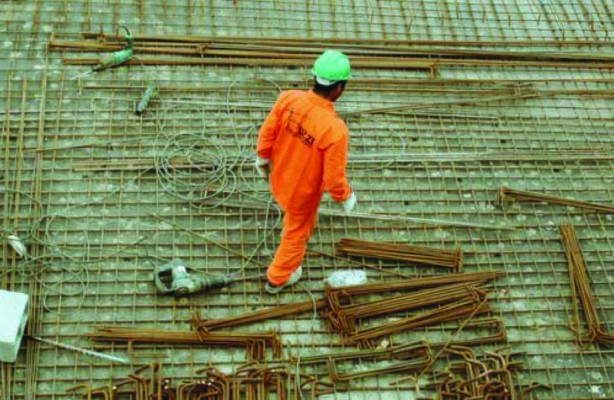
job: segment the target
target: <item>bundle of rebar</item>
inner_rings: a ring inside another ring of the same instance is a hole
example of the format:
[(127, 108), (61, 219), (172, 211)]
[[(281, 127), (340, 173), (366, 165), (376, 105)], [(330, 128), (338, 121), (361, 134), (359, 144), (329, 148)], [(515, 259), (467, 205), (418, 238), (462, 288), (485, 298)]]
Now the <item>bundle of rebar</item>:
[(348, 238), (342, 238), (337, 245), (337, 255), (342, 256), (350, 256), (381, 259), (397, 261), (407, 261), (419, 265), (439, 266), (453, 269), (458, 272), (461, 270), (463, 262), (462, 250), (458, 247), (452, 251), (437, 249), (426, 247), (393, 244)]
[[(357, 343), (363, 347), (370, 348), (377, 346), (376, 340), (383, 336), (389, 336), (402, 331), (443, 323), (474, 315), (488, 313), (490, 308), (486, 301), (487, 290), (483, 286), (489, 281), (503, 275), (495, 272), (493, 273), (455, 274), (442, 277), (433, 277), (413, 280), (351, 286), (339, 288), (327, 287), (327, 296), (330, 310), (327, 315), (330, 329), (336, 331), (349, 343)], [(430, 307), (438, 307), (434, 309), (423, 311), (419, 314), (400, 319), (396, 322), (377, 325), (361, 330), (358, 325), (362, 320), (376, 317), (389, 316), (412, 310), (424, 309)], [(408, 289), (420, 289), (420, 290), (387, 298), (362, 302), (357, 301), (353, 296), (377, 293), (388, 293)], [(496, 334), (493, 340), (498, 340), (506, 335)]]
[(353, 296), (392, 292), (430, 288), (453, 284), (480, 285), (504, 276), (505, 274), (501, 272), (480, 272), (476, 273), (460, 273), (456, 274), (415, 279), (410, 279), (390, 281), (338, 287), (327, 287), (326, 292), (327, 299), (332, 310), (338, 310), (344, 305), (351, 304)]
[(246, 349), (250, 360), (264, 360), (266, 349), (272, 349), (274, 357), (281, 357), (282, 344), (276, 334), (272, 333), (209, 333), (202, 335), (196, 332), (137, 328), (128, 328), (109, 326), (98, 326), (95, 332), (86, 335), (89, 339), (101, 341), (130, 342), (128, 343), (140, 342), (174, 344), (187, 344), (214, 347), (242, 347)]
[[(614, 60), (611, 55), (576, 52), (547, 51), (511, 51), (489, 50), (481, 48), (471, 49), (457, 49), (452, 41), (442, 43), (440, 47), (420, 48), (405, 41), (370, 41), (366, 39), (339, 39), (334, 46), (352, 57), (353, 66), (364, 68), (412, 68), (429, 70), (433, 77), (437, 76), (439, 67), (450, 65), (522, 66), (592, 68), (614, 69)], [(227, 65), (301, 65), (305, 63), (311, 64), (323, 47), (330, 46), (330, 40), (322, 41), (300, 38), (277, 38), (171, 36), (156, 36), (134, 35), (133, 49), (136, 54), (169, 55), (177, 58), (130, 60), (136, 65), (193, 63)], [(79, 41), (65, 41), (57, 40), (58, 35), (53, 33), (47, 46), (48, 50), (75, 50), (83, 52), (110, 52), (121, 50), (125, 44), (125, 37), (85, 32)], [(97, 59), (66, 59), (64, 63), (81, 64), (98, 63)]]
[[(321, 47), (299, 42), (281, 46), (263, 45), (263, 41), (246, 38), (241, 42), (230, 42), (223, 37), (215, 38), (183, 37), (185, 38), (135, 36), (133, 48), (135, 54), (150, 55), (152, 57), (127, 60), (126, 65), (221, 65), (310, 67), (317, 56), (321, 51)], [(350, 50), (353, 67), (368, 69), (396, 69), (425, 70), (434, 78), (438, 75), (437, 62), (424, 57), (412, 57), (406, 52), (398, 52), (385, 47), (378, 51), (363, 49)], [(84, 41), (58, 41), (53, 33), (47, 47), (49, 51), (62, 51), (73, 50), (81, 52), (114, 52), (124, 48), (126, 41), (118, 36), (83, 33)], [(99, 60), (95, 58), (67, 58), (62, 61), (68, 65), (96, 65)], [(164, 59), (159, 55), (172, 56)]]
[[(586, 265), (584, 259), (574, 227), (569, 224), (565, 224), (560, 227), (562, 242), (568, 262), (572, 294), (574, 318), (573, 323), (573, 329), (576, 333), (579, 345), (589, 342), (610, 346), (614, 345), (614, 335), (609, 334), (600, 320), (594, 300)], [(581, 303), (587, 326), (585, 330), (581, 327), (579, 315), (578, 298)]]
[(424, 308), (425, 307), (452, 303), (470, 297), (479, 297), (483, 295), (478, 290), (477, 286), (469, 286), (465, 284), (453, 284), (440, 287), (422, 290), (408, 294), (351, 305), (344, 306), (330, 312), (329, 317), (333, 327), (343, 335), (353, 335), (357, 332), (355, 325), (357, 320), (396, 313), (402, 311), (406, 311)]
[(614, 213), (614, 206), (589, 202), (580, 201), (569, 199), (533, 192), (516, 190), (506, 187), (501, 187), (497, 193), (495, 204), (499, 206), (504, 206), (508, 201), (525, 202), (543, 202), (551, 204), (561, 205), (590, 210), (600, 213)]
[(345, 340), (349, 343), (357, 343), (366, 348), (372, 348), (377, 345), (377, 340), (384, 336), (389, 336), (400, 332), (428, 326), (436, 325), (469, 317), (469, 316), (487, 313), (491, 311), (489, 305), (483, 303), (483, 295), (476, 296), (448, 304), (429, 311), (424, 312), (408, 318), (403, 318), (398, 321), (380, 325), (357, 331), (353, 334), (346, 337)]

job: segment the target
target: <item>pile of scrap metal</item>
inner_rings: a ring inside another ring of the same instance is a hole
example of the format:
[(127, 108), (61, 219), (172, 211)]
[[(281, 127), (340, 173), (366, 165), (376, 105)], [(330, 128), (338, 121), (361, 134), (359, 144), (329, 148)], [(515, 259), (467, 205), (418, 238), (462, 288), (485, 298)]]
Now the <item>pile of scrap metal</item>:
[[(114, 381), (99, 387), (89, 384), (72, 387), (66, 391), (82, 395), (88, 399), (98, 399), (130, 398), (136, 400), (188, 400), (205, 399), (222, 400), (237, 399), (256, 400), (273, 398), (290, 399), (312, 398), (348, 389), (347, 384), (356, 379), (394, 373), (413, 374), (390, 384), (399, 384), (403, 381), (415, 380), (415, 373), (428, 371), (434, 360), (431, 354), (435, 347), (441, 347), (447, 356), (448, 369), (433, 371), (432, 376), (433, 382), (422, 386), (423, 390), (437, 393), (439, 399), (527, 399), (529, 392), (538, 389), (552, 389), (545, 385), (533, 382), (527, 386), (519, 385), (516, 372), (523, 370), (523, 363), (514, 359), (522, 353), (504, 352), (497, 350), (476, 356), (471, 348), (455, 345), (448, 346), (420, 341), (381, 349), (334, 353), (307, 357), (292, 357), (290, 361), (297, 365), (291, 368), (283, 365), (268, 365), (252, 362), (245, 364), (232, 373), (225, 374), (211, 367), (195, 371), (195, 376), (176, 382), (164, 376), (160, 364), (156, 363), (141, 367), (122, 380)], [(297, 373), (299, 366), (326, 364), (332, 382), (320, 380), (316, 374)], [(364, 367), (370, 365), (370, 369), (356, 368), (358, 362)]]
[[(421, 389), (427, 392), (437, 392), (437, 399), (494, 399), (515, 400), (528, 399), (529, 392), (539, 389), (552, 389), (548, 386), (534, 382), (524, 386), (519, 383), (517, 373), (523, 369), (523, 363), (515, 359), (524, 353), (502, 352), (508, 348), (484, 352), (478, 357), (471, 348), (465, 346), (436, 343), (429, 344), (425, 340), (379, 349), (333, 353), (307, 357), (292, 357), (291, 362), (302, 365), (325, 364), (328, 369), (330, 378), (335, 385), (335, 390), (342, 391), (348, 388), (347, 384), (356, 379), (394, 373), (404, 373), (406, 377), (390, 382), (391, 385), (398, 385), (405, 381), (415, 382), (413, 387), (419, 394)], [(434, 350), (439, 350), (437, 354), (445, 353), (447, 360), (440, 360), (449, 366), (443, 370), (434, 368), (429, 383), (425, 383), (418, 378), (430, 370), (436, 358), (431, 355)], [(431, 398), (418, 395), (417, 398)]]
[[(325, 394), (351, 390), (351, 383), (357, 379), (392, 374), (403, 374), (396, 384), (408, 379), (419, 382), (422, 375), (428, 372), (432, 383), (422, 385), (421, 389), (438, 393), (441, 399), (490, 398), (523, 399), (528, 392), (545, 386), (537, 384), (521, 387), (515, 374), (523, 367), (519, 361), (511, 360), (518, 353), (485, 352), (477, 358), (470, 347), (505, 341), (506, 333), (502, 320), (494, 317), (472, 318), (490, 311), (486, 299), (487, 283), (502, 276), (502, 272), (464, 273), (410, 280), (403, 280), (333, 288), (328, 286), (325, 299), (289, 304), (217, 320), (205, 320), (197, 312), (192, 321), (195, 331), (185, 333), (121, 328), (102, 328), (90, 337), (98, 340), (174, 342), (197, 344), (208, 346), (244, 346), (250, 349), (250, 362), (228, 375), (211, 368), (196, 371), (197, 377), (177, 383), (162, 377), (158, 363), (139, 370), (124, 381), (94, 389), (91, 385), (77, 387), (89, 398), (115, 398), (123, 393), (134, 393), (135, 400), (155, 398), (161, 400), (190, 399), (256, 399), (273, 398), (284, 399), (315, 398)], [(315, 311), (326, 318), (330, 326), (340, 333), (345, 342), (361, 345), (364, 349), (289, 358), (295, 366), (288, 367), (283, 363), (267, 364), (265, 350), (270, 349), (275, 357), (280, 357), (281, 348), (274, 336), (254, 334), (228, 334), (212, 330), (250, 324)], [(445, 342), (407, 342), (393, 335), (407, 329), (460, 320), (458, 331)], [(364, 329), (360, 327), (362, 320), (382, 316), (399, 320)], [(443, 354), (447, 355), (449, 368), (440, 371), (445, 360), (437, 358)], [(413, 316), (398, 315), (417, 310), (421, 310)], [(358, 302), (361, 296), (368, 296), (370, 301)], [(395, 293), (402, 293), (382, 298), (382, 294)], [(452, 360), (460, 356), (462, 363)], [(373, 295), (381, 298), (374, 301)]]
[(156, 363), (140, 368), (123, 380), (95, 388), (91, 385), (78, 385), (66, 391), (80, 394), (89, 399), (102, 398), (106, 399), (129, 398), (136, 400), (195, 400), (199, 399), (220, 400), (238, 399), (253, 400), (276, 398), (281, 400), (286, 399), (300, 399), (303, 393), (310, 393), (313, 398), (331, 392), (330, 384), (319, 382), (313, 377), (303, 374), (297, 375), (282, 366), (266, 366), (253, 362), (241, 367), (231, 374), (224, 374), (213, 368), (207, 368), (196, 372), (196, 376), (176, 384), (163, 376), (160, 365)]
[[(488, 290), (484, 287), (489, 281), (502, 277), (501, 273), (490, 272), (486, 273), (457, 274), (419, 279), (331, 288), (327, 287), (327, 297), (329, 309), (326, 313), (330, 329), (339, 333), (347, 343), (355, 343), (367, 348), (377, 348), (379, 339), (404, 331), (462, 319), (489, 312), (490, 308), (487, 301)], [(378, 317), (388, 318), (398, 316), (397, 321), (376, 325), (372, 325), (368, 328), (361, 329), (360, 324), (363, 320)], [(375, 299), (369, 298), (370, 295), (387, 294), (411, 290), (408, 294), (401, 294)], [(413, 315), (406, 317), (401, 314), (410, 311), (419, 311)], [(357, 301), (358, 296), (368, 297), (366, 301)]]
[(552, 389), (548, 386), (535, 382), (523, 387), (517, 382), (516, 373), (524, 368), (522, 362), (512, 360), (517, 356), (522, 354), (510, 352), (504, 353), (502, 351), (484, 352), (482, 356), (476, 357), (472, 349), (459, 346), (450, 346), (445, 350), (451, 360), (459, 357), (463, 360), (452, 362), (445, 371), (437, 371), (434, 375), (438, 381), (430, 387), (436, 387), (439, 399), (528, 399), (528, 393), (539, 388)]

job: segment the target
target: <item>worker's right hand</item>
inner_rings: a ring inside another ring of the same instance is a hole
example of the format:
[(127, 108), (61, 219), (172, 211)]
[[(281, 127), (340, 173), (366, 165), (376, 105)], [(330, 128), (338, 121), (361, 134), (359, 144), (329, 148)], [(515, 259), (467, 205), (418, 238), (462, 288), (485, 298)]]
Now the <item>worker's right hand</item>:
[(262, 178), (268, 181), (271, 170), (270, 160), (266, 158), (256, 157), (255, 165), (257, 172), (261, 178)]
[(354, 192), (352, 191), (351, 195), (344, 201), (341, 204), (346, 215), (350, 214), (356, 205), (357, 199)]

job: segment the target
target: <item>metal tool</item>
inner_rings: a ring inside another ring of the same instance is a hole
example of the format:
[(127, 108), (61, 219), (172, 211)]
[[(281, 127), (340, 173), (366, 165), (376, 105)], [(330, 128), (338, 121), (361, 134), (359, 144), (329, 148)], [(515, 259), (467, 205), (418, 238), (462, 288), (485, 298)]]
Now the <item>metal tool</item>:
[(157, 89), (155, 85), (156, 84), (149, 84), (143, 96), (138, 104), (135, 109), (135, 114), (138, 116), (142, 115), (142, 114), (145, 110), (150, 100), (157, 95)]
[(28, 337), (32, 339), (41, 342), (56, 346), (62, 348), (88, 355), (105, 359), (111, 361), (123, 364), (129, 364), (131, 361), (125, 358), (111, 355), (74, 346), (50, 340), (38, 337), (32, 336)]
[(99, 60), (99, 63), (93, 67), (92, 71), (95, 72), (118, 66), (130, 60), (133, 56), (133, 37), (130, 30), (125, 26), (122, 25), (121, 28), (125, 30), (126, 34), (125, 33), (126, 48), (120, 51), (115, 52)]
[(118, 66), (127, 62), (133, 58), (133, 45), (134, 39), (130, 30), (126, 26), (122, 25), (121, 28), (125, 30), (126, 34), (125, 35), (126, 47), (122, 50), (110, 54), (100, 59), (97, 65), (96, 65), (90, 70), (77, 75), (70, 80), (73, 80), (79, 79), (94, 72), (101, 71), (110, 68)]
[(174, 259), (170, 263), (155, 267), (154, 282), (157, 288), (160, 293), (181, 296), (202, 291), (206, 291), (211, 289), (224, 287), (232, 282), (247, 279), (230, 275), (211, 275), (200, 272), (186, 266), (182, 260), (178, 259)]

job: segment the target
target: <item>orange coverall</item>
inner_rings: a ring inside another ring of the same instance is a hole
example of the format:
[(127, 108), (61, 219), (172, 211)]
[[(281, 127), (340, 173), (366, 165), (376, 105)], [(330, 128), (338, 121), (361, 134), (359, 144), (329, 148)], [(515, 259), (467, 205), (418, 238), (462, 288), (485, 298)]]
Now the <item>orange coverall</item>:
[(316, 225), (318, 208), (325, 189), (336, 202), (344, 202), (352, 193), (346, 177), (346, 169), (349, 138), (349, 132), (344, 122), (337, 116), (332, 102), (311, 91), (283, 91), (259, 130), (257, 153), (259, 157), (269, 159), (271, 163), (270, 185), (274, 198), (285, 212), (281, 242), (273, 260), (267, 271), (268, 281), (277, 286), (287, 283), (292, 273), (301, 265), (305, 253), (305, 248)]

